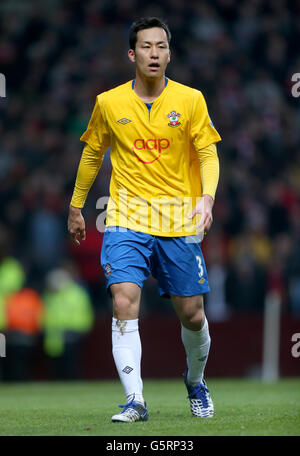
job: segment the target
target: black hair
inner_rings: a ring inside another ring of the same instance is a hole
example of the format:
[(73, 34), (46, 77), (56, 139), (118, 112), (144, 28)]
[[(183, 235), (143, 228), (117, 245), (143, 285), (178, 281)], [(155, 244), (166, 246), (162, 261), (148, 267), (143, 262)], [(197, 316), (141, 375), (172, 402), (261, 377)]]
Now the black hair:
[(133, 22), (130, 28), (129, 35), (129, 41), (130, 49), (131, 49), (135, 50), (137, 39), (137, 35), (138, 31), (151, 28), (156, 27), (162, 28), (166, 33), (169, 45), (171, 38), (171, 34), (168, 25), (160, 19), (156, 17), (142, 17)]

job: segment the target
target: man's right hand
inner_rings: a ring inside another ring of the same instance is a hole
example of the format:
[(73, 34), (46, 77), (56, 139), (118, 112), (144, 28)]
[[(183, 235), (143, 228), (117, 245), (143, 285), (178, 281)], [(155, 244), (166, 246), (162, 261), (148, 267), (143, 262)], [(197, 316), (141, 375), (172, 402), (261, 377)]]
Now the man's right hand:
[(68, 226), (68, 230), (71, 235), (72, 240), (78, 247), (80, 244), (79, 239), (84, 240), (86, 239), (85, 222), (83, 217), (81, 213), (81, 209), (71, 206), (69, 207)]

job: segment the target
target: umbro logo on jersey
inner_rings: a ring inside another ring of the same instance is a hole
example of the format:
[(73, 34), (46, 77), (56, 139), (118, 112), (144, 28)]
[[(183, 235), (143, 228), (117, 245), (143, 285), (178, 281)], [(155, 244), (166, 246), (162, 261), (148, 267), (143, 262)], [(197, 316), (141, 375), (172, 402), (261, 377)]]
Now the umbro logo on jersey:
[(131, 122), (131, 120), (126, 118), (122, 118), (117, 121), (117, 122), (123, 125), (124, 125)]

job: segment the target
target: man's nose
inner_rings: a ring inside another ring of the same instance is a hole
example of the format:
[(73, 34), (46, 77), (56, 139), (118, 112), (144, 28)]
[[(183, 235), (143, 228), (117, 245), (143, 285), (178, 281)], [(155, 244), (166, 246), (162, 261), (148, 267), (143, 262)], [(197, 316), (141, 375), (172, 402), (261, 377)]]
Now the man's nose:
[(152, 46), (151, 48), (150, 57), (153, 58), (158, 58), (158, 52), (156, 46)]

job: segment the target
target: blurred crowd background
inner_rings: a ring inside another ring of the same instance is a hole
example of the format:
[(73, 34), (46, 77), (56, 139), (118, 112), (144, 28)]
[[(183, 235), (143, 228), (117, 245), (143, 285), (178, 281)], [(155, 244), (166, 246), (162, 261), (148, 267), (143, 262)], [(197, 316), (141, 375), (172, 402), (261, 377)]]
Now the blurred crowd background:
[[(273, 289), (281, 296), (283, 313), (298, 317), (300, 312), (300, 99), (292, 95), (292, 75), (300, 71), (300, 1), (235, 0), (168, 0), (145, 3), (134, 0), (76, 0), (10, 1), (2, 0), (0, 4), (0, 72), (6, 76), (6, 98), (0, 98), (0, 187), (1, 199), (0, 236), (0, 331), (7, 334), (7, 350), (21, 351), (25, 366), (8, 366), (7, 378), (25, 375), (26, 359), (42, 330), (44, 349), (50, 358), (57, 359), (64, 351), (72, 367), (80, 342), (96, 320), (111, 313), (111, 303), (104, 287), (104, 275), (99, 262), (102, 237), (95, 226), (100, 210), (95, 207), (97, 199), (108, 194), (111, 167), (108, 151), (97, 179), (90, 192), (83, 212), (87, 226), (87, 238), (78, 248), (71, 244), (67, 229), (67, 215), (83, 144), (78, 140), (88, 124), (96, 95), (134, 77), (134, 68), (127, 58), (129, 26), (135, 18), (148, 15), (161, 17), (168, 22), (172, 35), (171, 45), (172, 55), (166, 76), (200, 90), (205, 96), (211, 117), (222, 138), (218, 146), (221, 172), (214, 210), (214, 224), (203, 245), (212, 291), (206, 298), (207, 313), (211, 321), (227, 320), (237, 313), (262, 313), (266, 294)], [(169, 301), (159, 298), (154, 279), (149, 278), (144, 286), (142, 314), (172, 312)], [(60, 374), (68, 362), (55, 363), (54, 371)], [(14, 371), (23, 368), (23, 374)]]

